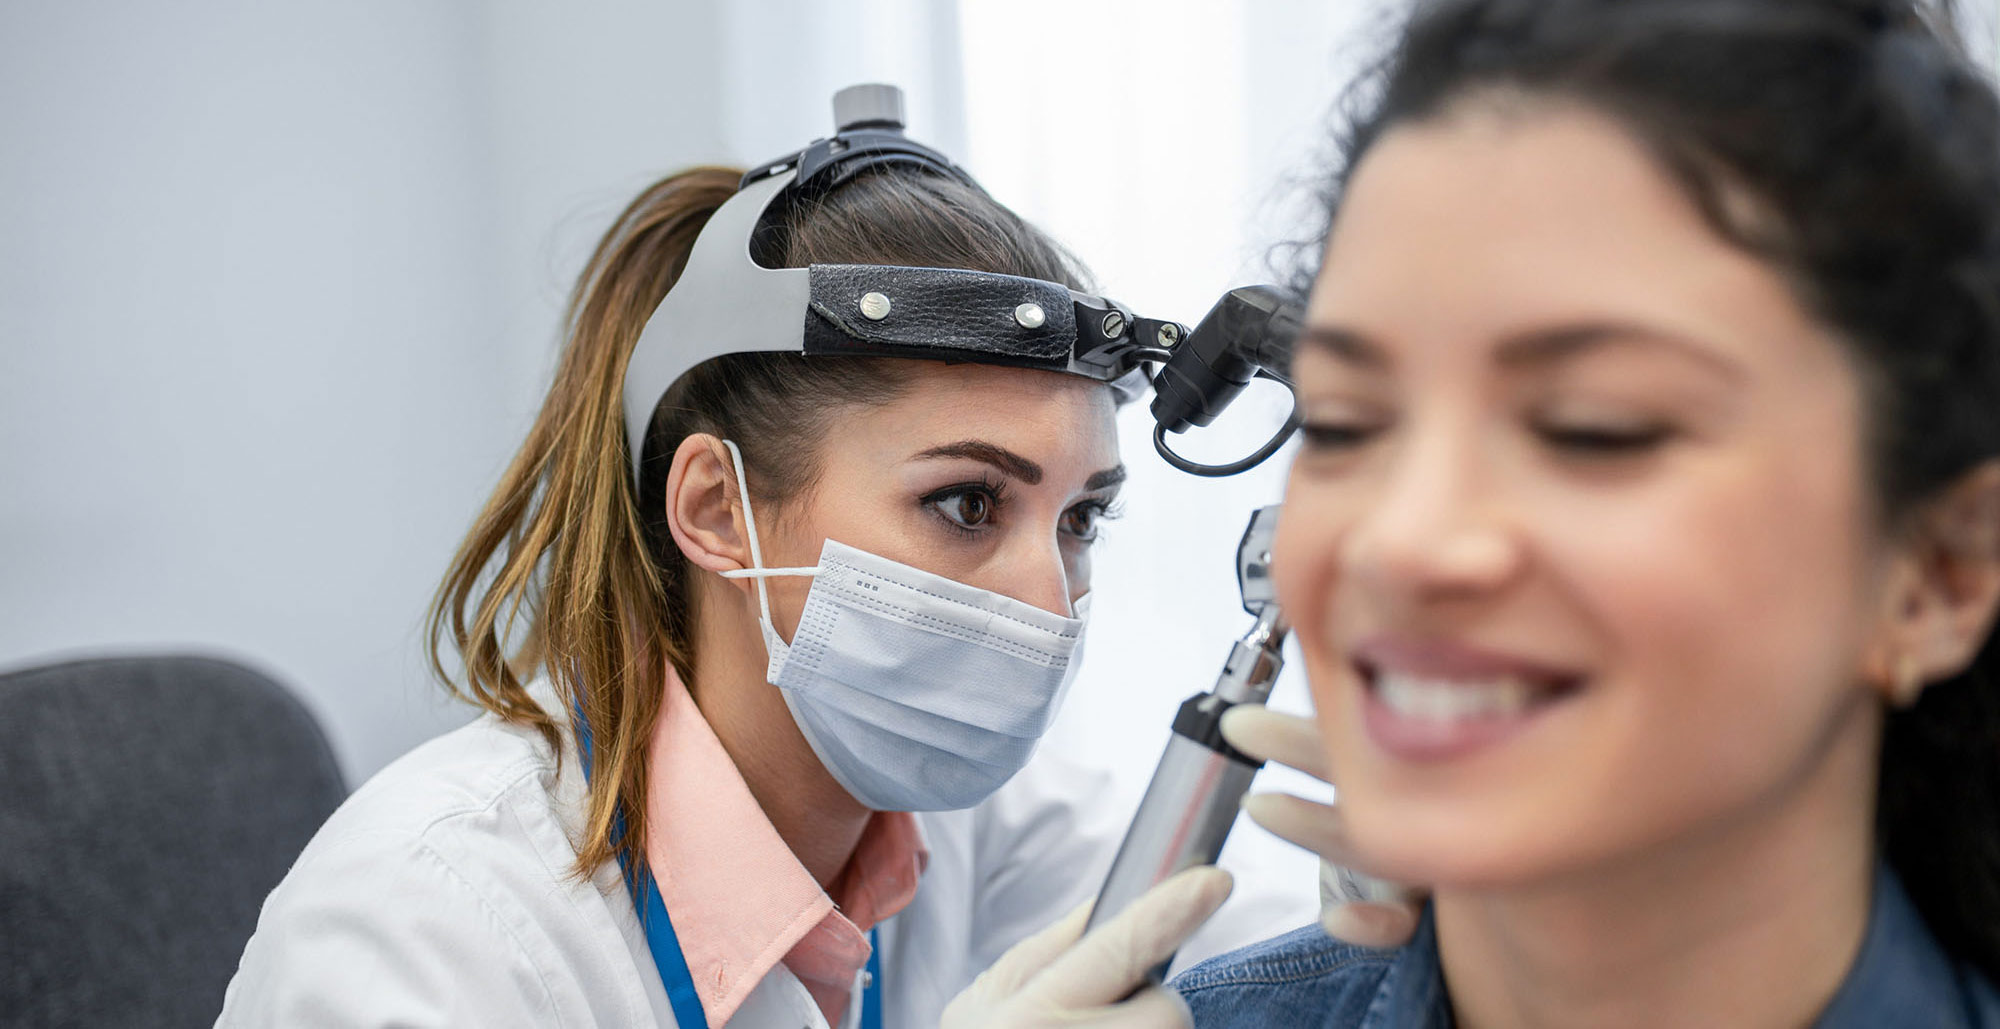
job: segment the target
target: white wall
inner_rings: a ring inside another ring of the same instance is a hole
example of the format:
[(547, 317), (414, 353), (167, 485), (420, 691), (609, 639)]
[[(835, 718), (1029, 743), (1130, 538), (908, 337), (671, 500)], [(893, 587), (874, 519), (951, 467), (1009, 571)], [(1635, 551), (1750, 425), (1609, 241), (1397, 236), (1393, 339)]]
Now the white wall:
[(272, 669), (307, 692), (351, 771), (370, 767), (445, 721), (431, 703), (402, 689), (417, 674), (414, 622), (478, 483), (497, 458), (498, 393), (519, 355), (498, 346), (491, 268), (477, 258), (492, 248), (484, 98), (475, 86), (481, 39), (450, 5), (159, 5), (134, 3), (6, 4), (0, 17), (0, 311), (0, 501), (0, 655), (17, 662), (53, 651), (160, 646), (224, 649)]
[(268, 4), (206, 0), (170, 5), (95, 0), (0, 7), (0, 378), (0, 668), (90, 652), (189, 649), (230, 654), (272, 671), (301, 692), (324, 723), (353, 782), (465, 716), (428, 678), (420, 620), (450, 554), (531, 420), (553, 365), (562, 302), (594, 239), (640, 187), (668, 170), (699, 162), (764, 160), (829, 130), (831, 91), (852, 81), (884, 79), (909, 86), (914, 129), (945, 146), (963, 146), (954, 7), (911, 0), (842, 3), (606, 0), (583, 6), (525, 0)]
[(713, 155), (720, 144), (714, 19), (705, 5), (597, 4), (588, 12), (529, 3), (148, 3), (132, 1), (0, 6), (0, 349), (0, 662), (17, 665), (64, 652), (166, 648), (224, 651), (272, 670), (307, 696), (355, 780), (465, 714), (444, 704), (423, 670), (418, 628), (424, 606), (454, 546), (531, 416), (552, 346), (556, 306), (584, 240), (647, 172)]

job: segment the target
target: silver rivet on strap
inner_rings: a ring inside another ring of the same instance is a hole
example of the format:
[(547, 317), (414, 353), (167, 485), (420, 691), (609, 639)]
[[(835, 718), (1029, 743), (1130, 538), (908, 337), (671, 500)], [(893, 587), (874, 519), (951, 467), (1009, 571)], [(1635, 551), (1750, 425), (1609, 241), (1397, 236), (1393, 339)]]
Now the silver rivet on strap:
[(1015, 321), (1023, 328), (1032, 329), (1040, 328), (1046, 322), (1046, 315), (1043, 309), (1037, 304), (1030, 302), (1019, 305), (1014, 312)]
[(1101, 334), (1108, 339), (1116, 339), (1123, 335), (1126, 325), (1123, 315), (1116, 311), (1105, 314), (1101, 324)]
[(882, 293), (870, 291), (861, 296), (858, 306), (861, 314), (866, 318), (872, 321), (880, 321), (888, 316), (892, 308), (892, 300)]

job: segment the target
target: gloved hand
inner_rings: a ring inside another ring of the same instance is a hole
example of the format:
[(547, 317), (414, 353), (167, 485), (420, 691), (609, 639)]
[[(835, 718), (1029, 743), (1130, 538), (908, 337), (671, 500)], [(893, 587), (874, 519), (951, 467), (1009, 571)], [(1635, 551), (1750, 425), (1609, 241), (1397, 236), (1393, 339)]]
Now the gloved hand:
[[(1264, 829), (1321, 857), (1321, 924), (1328, 934), (1347, 942), (1368, 947), (1395, 947), (1407, 942), (1415, 931), (1426, 891), (1390, 883), (1355, 870), (1338, 808), (1281, 793), (1257, 793), (1244, 798), (1243, 809)], [(1271, 711), (1259, 705), (1239, 705), (1224, 714), (1220, 729), (1230, 745), (1249, 755), (1289, 766), (1323, 781), (1330, 781), (1321, 737), (1311, 719)]]
[(1036, 1029), (1084, 1026), (1142, 1029), (1191, 1025), (1187, 1008), (1176, 993), (1154, 985), (1121, 1002), (1144, 978), (1146, 971), (1168, 958), (1226, 899), (1233, 884), (1228, 872), (1206, 866), (1185, 871), (1152, 888), (1111, 920), (1083, 936), (1092, 904), (1085, 903), (1051, 926), (1015, 945), (946, 1007), (940, 1029)]

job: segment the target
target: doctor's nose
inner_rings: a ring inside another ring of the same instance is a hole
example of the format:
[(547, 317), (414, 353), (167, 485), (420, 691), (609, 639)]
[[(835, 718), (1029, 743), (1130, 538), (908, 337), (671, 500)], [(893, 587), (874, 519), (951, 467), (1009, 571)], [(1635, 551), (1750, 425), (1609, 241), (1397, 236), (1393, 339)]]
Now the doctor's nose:
[(1064, 617), (1073, 617), (1073, 597), (1081, 592), (1074, 581), (1077, 576), (1066, 560), (1059, 543), (1023, 535), (998, 552), (994, 566), (996, 574), (985, 586), (993, 591)]

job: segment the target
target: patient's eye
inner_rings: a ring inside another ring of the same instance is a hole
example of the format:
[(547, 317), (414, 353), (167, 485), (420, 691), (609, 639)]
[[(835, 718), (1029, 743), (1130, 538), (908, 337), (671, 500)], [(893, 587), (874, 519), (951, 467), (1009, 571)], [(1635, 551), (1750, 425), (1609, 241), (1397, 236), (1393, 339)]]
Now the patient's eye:
[(1354, 448), (1365, 443), (1380, 430), (1376, 425), (1355, 421), (1329, 421), (1309, 421), (1301, 425), (1300, 434), (1305, 447), (1316, 452), (1331, 452)]
[(1567, 456), (1587, 458), (1611, 458), (1642, 455), (1656, 450), (1675, 435), (1672, 426), (1659, 422), (1609, 422), (1537, 420), (1530, 428), (1545, 445)]

